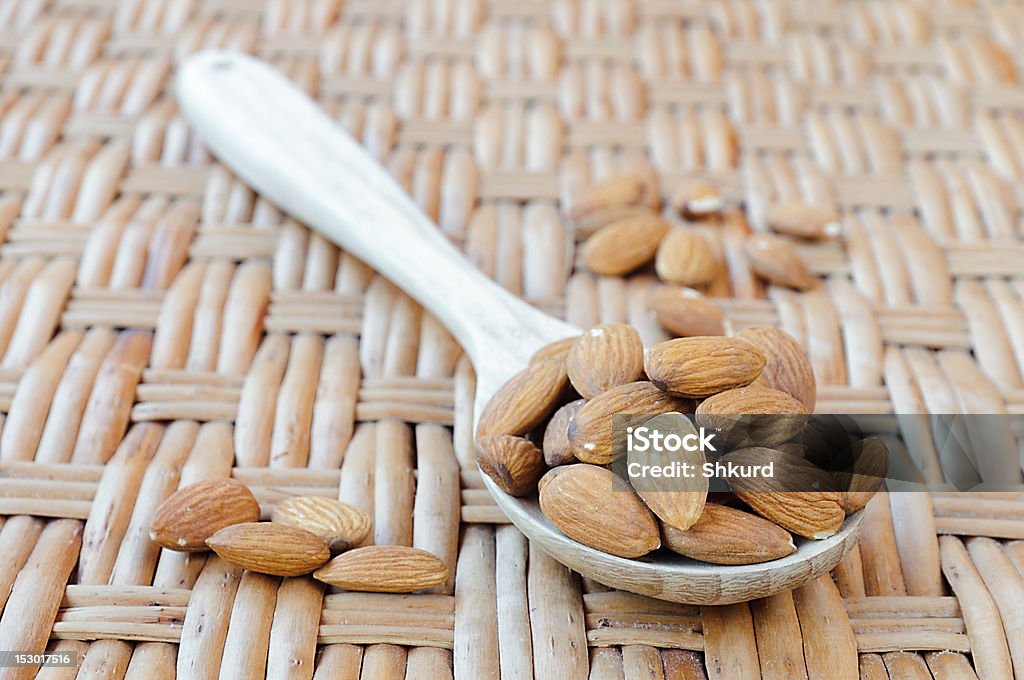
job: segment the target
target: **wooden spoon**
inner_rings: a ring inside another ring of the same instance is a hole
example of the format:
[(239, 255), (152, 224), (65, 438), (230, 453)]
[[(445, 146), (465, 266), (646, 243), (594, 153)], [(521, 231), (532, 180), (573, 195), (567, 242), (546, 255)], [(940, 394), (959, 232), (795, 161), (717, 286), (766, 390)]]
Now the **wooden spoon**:
[[(240, 54), (207, 50), (188, 58), (178, 74), (176, 88), (181, 108), (214, 154), (251, 186), (287, 212), (318, 231), (393, 281), (444, 324), (468, 355), (477, 373), (475, 418), (495, 390), (525, 365), (533, 352), (547, 343), (577, 334), (580, 330), (533, 308), (477, 271), (414, 203), (386, 171), (293, 83), (265, 63)], [(798, 551), (789, 557), (760, 565), (720, 566), (697, 562), (663, 551), (637, 561), (615, 557), (576, 543), (554, 528), (541, 513), (536, 497), (514, 498), (500, 491), (485, 474), (483, 479), (499, 507), (524, 534), (566, 566), (609, 586), (678, 602), (716, 604), (750, 600), (799, 585), (832, 569), (855, 544), (861, 515), (849, 517), (839, 532), (827, 540), (800, 542)]]

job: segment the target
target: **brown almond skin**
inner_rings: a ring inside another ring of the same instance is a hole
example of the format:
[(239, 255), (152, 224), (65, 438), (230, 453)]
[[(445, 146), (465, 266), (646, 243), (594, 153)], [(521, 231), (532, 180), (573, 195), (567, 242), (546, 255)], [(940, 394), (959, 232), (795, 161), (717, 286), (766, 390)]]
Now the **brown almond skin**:
[(616, 206), (640, 204), (644, 200), (645, 194), (645, 187), (642, 179), (634, 175), (618, 175), (594, 184), (583, 191), (568, 214), (569, 218), (573, 220), (579, 220), (596, 211)]
[(481, 470), (486, 474), (504, 491), (513, 496), (524, 496), (536, 490), (538, 481), (546, 470), (543, 453), (532, 442), (525, 438), (506, 435), (479, 437), (476, 443), (477, 462)]
[(481, 413), (477, 429), (477, 437), (497, 435), (524, 435), (548, 418), (558, 406), (569, 385), (564, 360), (557, 358), (547, 358), (532, 363), (502, 386), (492, 397)]
[(765, 364), (765, 357), (751, 343), (735, 338), (702, 336), (670, 340), (651, 347), (645, 355), (645, 370), (650, 380), (659, 388), (671, 394), (684, 397), (707, 397), (729, 389), (747, 386), (759, 376)]
[(575, 237), (577, 241), (582, 241), (587, 239), (604, 227), (627, 218), (646, 216), (650, 215), (652, 211), (647, 207), (642, 205), (617, 205), (596, 210), (574, 221)]
[[(732, 478), (728, 481), (730, 489), (758, 514), (791, 532), (810, 539), (821, 539), (833, 535), (841, 526), (845, 518), (842, 497), (838, 490), (838, 482), (827, 472), (800, 458), (762, 447), (752, 447), (732, 452), (721, 458), (724, 463), (732, 462), (742, 465), (762, 465), (770, 461), (774, 462), (774, 478)], [(816, 485), (821, 491), (794, 491), (786, 489), (813, 489)]]
[(769, 227), (775, 232), (802, 238), (815, 239), (825, 237), (838, 232), (837, 216), (833, 210), (798, 200), (776, 202), (767, 208), (766, 221)]
[(756, 446), (774, 447), (788, 441), (802, 431), (807, 421), (807, 410), (801, 402), (781, 391), (755, 386), (749, 386), (725, 391), (709, 397), (696, 407), (696, 420), (698, 425), (710, 429), (720, 430), (730, 448)]
[[(635, 478), (631, 472), (628, 480), (645, 504), (661, 522), (681, 530), (687, 529), (698, 520), (702, 513), (708, 495), (709, 481), (703, 474), (675, 478), (644, 476), (639, 467)], [(651, 446), (648, 451), (627, 451), (627, 471), (634, 465), (665, 467), (677, 462), (691, 465), (692, 469), (700, 471), (706, 460), (704, 452), (683, 450), (673, 451)], [(699, 434), (689, 417), (679, 413), (664, 413), (645, 421), (642, 425), (652, 431), (682, 436)]]
[(553, 525), (573, 540), (606, 553), (628, 558), (640, 557), (660, 547), (660, 535), (656, 518), (626, 482), (605, 468), (584, 464), (568, 465), (543, 485), (540, 495), (540, 505), (543, 512)]
[(149, 538), (161, 546), (175, 551), (194, 552), (207, 550), (206, 540), (220, 529), (234, 524), (257, 521), (260, 516), (260, 505), (246, 485), (234, 479), (226, 478), (206, 480), (181, 488), (165, 500), (156, 510), (150, 524)]
[(723, 336), (725, 332), (725, 317), (719, 306), (693, 289), (674, 286), (660, 286), (653, 291), (648, 299), (648, 306), (661, 326), (674, 335), (681, 337), (708, 336)]
[(568, 428), (573, 418), (580, 408), (586, 403), (584, 399), (579, 399), (568, 403), (559, 408), (550, 419), (544, 431), (542, 448), (545, 462), (548, 466), (553, 467), (570, 463), (576, 461), (568, 435)]
[(738, 337), (751, 343), (765, 356), (766, 362), (757, 383), (786, 393), (802, 402), (809, 413), (813, 412), (816, 404), (817, 387), (813, 369), (803, 347), (794, 337), (785, 331), (777, 328), (764, 326), (751, 326), (738, 333)]
[(848, 515), (864, 508), (867, 504), (883, 486), (888, 473), (889, 463), (889, 454), (888, 447), (883, 439), (876, 437), (868, 437), (856, 444), (854, 454), (854, 462), (850, 470), (841, 471), (836, 474), (842, 493), (844, 510)]
[(354, 591), (389, 593), (410, 593), (429, 588), (444, 582), (448, 577), (448, 568), (438, 557), (427, 551), (405, 546), (382, 545), (358, 548), (339, 555), (314, 573), (314, 578), (328, 584)]
[(721, 263), (713, 248), (706, 238), (695, 230), (677, 227), (672, 229), (662, 240), (656, 253), (655, 268), (658, 275), (663, 281), (684, 286), (697, 286), (704, 285), (712, 281), (721, 268)]
[(207, 539), (207, 545), (224, 560), (251, 571), (280, 576), (297, 576), (315, 571), (330, 558), (329, 546), (323, 539), (309, 531), (285, 524), (269, 522), (248, 522), (223, 528)]
[(802, 291), (810, 290), (817, 285), (817, 280), (809, 271), (793, 244), (776, 236), (759, 234), (748, 238), (744, 245), (744, 251), (749, 261), (751, 268), (755, 273), (773, 283)]
[(355, 507), (335, 499), (318, 496), (301, 496), (289, 498), (275, 505), (272, 514), (272, 521), (306, 530), (317, 535), (327, 542), (332, 552), (340, 552), (361, 544), (367, 537), (372, 527), (372, 520), (367, 514)]
[[(582, 462), (605, 465), (622, 456), (626, 451), (626, 426), (639, 424), (660, 413), (671, 412), (687, 413), (692, 411), (693, 405), (689, 400), (681, 399), (665, 393), (648, 381), (640, 381), (615, 387), (588, 401), (575, 415), (569, 425), (568, 437), (574, 456)], [(615, 415), (623, 416), (623, 426), (613, 434), (613, 419)]]
[(567, 374), (572, 385), (581, 396), (589, 399), (613, 387), (639, 380), (643, 375), (643, 343), (637, 330), (627, 324), (614, 323), (593, 326), (576, 339), (566, 357)]
[(668, 223), (658, 215), (653, 213), (649, 215), (629, 218), (616, 222), (601, 229), (586, 242), (582, 250), (582, 259), (587, 268), (596, 274), (607, 276), (621, 276), (649, 263), (655, 256), (659, 244), (669, 229)]
[(725, 565), (738, 565), (762, 563), (788, 556), (797, 550), (790, 534), (780, 527), (758, 516), (719, 504), (707, 503), (701, 516), (688, 530), (681, 530), (666, 524), (662, 524), (663, 546), (681, 555), (706, 562)]

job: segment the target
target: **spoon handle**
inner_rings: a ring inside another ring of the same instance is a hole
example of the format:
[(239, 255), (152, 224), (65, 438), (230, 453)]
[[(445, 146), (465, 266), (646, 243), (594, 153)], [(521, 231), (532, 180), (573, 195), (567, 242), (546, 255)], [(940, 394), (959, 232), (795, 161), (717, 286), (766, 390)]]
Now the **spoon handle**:
[[(222, 51), (204, 51), (188, 59), (178, 75), (176, 89), (181, 108), (214, 154), (249, 184), (281, 208), (316, 229), (398, 285), (438, 318), (463, 346), (480, 373), (480, 363), (519, 366), (539, 342), (516, 342), (533, 332), (550, 341), (552, 320), (483, 275), (455, 248), (377, 161), (350, 137), (292, 82), (268, 65), (242, 54)], [(532, 325), (546, 326), (545, 332), (529, 330)], [(565, 325), (563, 336), (570, 335), (571, 326)]]

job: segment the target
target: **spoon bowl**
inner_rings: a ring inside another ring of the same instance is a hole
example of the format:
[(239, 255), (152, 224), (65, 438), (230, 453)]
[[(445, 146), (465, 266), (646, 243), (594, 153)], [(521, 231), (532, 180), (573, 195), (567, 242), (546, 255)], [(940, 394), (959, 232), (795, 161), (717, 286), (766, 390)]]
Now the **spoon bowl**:
[[(494, 391), (526, 365), (530, 356), (543, 345), (580, 333), (579, 329), (537, 310), (476, 270), (397, 184), (388, 172), (293, 83), (268, 65), (240, 53), (208, 49), (187, 59), (177, 76), (176, 89), (182, 111), (212, 152), (241, 178), (282, 209), (318, 231), (389, 278), (436, 317), (464, 348), (477, 373), (474, 422)], [(861, 514), (850, 516), (836, 535), (825, 540), (800, 542), (796, 554), (761, 565), (721, 566), (697, 562), (662, 550), (640, 560), (628, 560), (596, 551), (573, 541), (554, 528), (541, 513), (536, 497), (521, 499), (506, 495), (484, 475), (485, 484), (504, 513), (524, 534), (560, 562), (603, 584), (659, 598), (698, 604), (719, 604), (753, 599), (796, 586), (832, 569), (855, 544)]]

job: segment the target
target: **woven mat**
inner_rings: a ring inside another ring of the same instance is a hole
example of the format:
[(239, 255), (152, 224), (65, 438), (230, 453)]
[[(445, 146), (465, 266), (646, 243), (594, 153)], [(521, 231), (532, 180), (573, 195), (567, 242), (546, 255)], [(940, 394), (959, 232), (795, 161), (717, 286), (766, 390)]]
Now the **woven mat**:
[[(1002, 1), (484, 0), (2, 0), (0, 15), (0, 650), (64, 650), (84, 654), (80, 669), (45, 668), (45, 678), (237, 678), (684, 679), (1024, 678), (1024, 496), (891, 494), (871, 503), (859, 547), (834, 573), (793, 592), (746, 604), (700, 609), (648, 600), (583, 580), (531, 547), (503, 518), (481, 486), (470, 442), (473, 372), (443, 328), (391, 285), (254, 194), (204, 151), (177, 111), (170, 87), (177, 62), (200, 47), (226, 46), (257, 54), (293, 77), (384, 163), (481, 269), (515, 292), (579, 325), (624, 320), (640, 325), (648, 342), (662, 338), (642, 304), (651, 278), (599, 279), (573, 267), (575, 245), (561, 212), (586, 185), (621, 172), (639, 173), (666, 188), (694, 170), (712, 176), (732, 202), (723, 216), (704, 227), (729, 265), (712, 289), (734, 325), (779, 324), (805, 343), (821, 386), (820, 411), (877, 413), (1024, 413), (1024, 192), (1024, 94), (1019, 85), (1024, 8)], [(242, 571), (216, 558), (158, 551), (145, 537), (150, 515), (177, 486), (229, 474), (251, 485), (266, 508), (292, 493), (336, 496), (373, 514), (377, 543), (410, 544), (433, 551), (449, 563), (453, 577), (429, 594), (390, 596), (326, 591), (309, 578), (279, 579)], [(741, 255), (744, 234), (762, 229), (767, 205), (799, 197), (838, 209), (843, 237), (801, 251), (825, 285), (804, 296), (762, 286)], [(925, 417), (909, 418), (921, 461), (938, 461)], [(36, 668), (1, 668), (0, 678), (33, 677)]]

